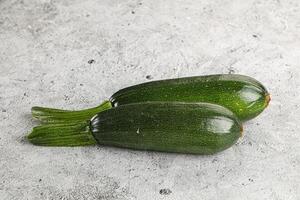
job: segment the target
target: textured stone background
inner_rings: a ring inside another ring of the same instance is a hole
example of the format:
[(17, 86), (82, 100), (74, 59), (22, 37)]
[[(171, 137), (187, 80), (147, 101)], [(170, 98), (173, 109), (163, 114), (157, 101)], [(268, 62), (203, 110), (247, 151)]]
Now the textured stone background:
[[(151, 200), (155, 199), (178, 200), (220, 199), (224, 200), (259, 199), (296, 200), (300, 199), (300, 104), (300, 2), (296, 0), (203, 0), (199, 1), (195, 0), (63, 0), (0, 0), (0, 200), (19, 199), (52, 199)], [(85, 108), (97, 105), (119, 89), (131, 85), (151, 80), (213, 73), (239, 73), (252, 76), (264, 83), (272, 95), (272, 102), (263, 114), (246, 124), (244, 137), (233, 147), (224, 152), (211, 156), (196, 156), (134, 151), (107, 147), (55, 148), (43, 148), (28, 144), (23, 138), (36, 123), (30, 118), (30, 108), (35, 105), (39, 105), (73, 109)]]

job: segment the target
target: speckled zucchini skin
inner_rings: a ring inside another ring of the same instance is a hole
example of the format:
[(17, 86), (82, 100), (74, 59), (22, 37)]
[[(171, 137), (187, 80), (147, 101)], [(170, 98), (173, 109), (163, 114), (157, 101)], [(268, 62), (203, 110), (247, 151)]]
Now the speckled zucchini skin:
[(241, 134), (242, 126), (239, 121), (231, 111), (221, 106), (205, 103), (190, 103), (168, 102), (143, 102), (118, 106), (108, 110), (103, 111), (98, 114), (91, 120), (90, 129), (94, 137), (99, 144), (143, 150), (149, 150), (169, 152), (204, 154), (212, 154), (221, 151), (230, 147), (237, 141)]
[(112, 96), (110, 100), (114, 106), (122, 105), (132, 103), (150, 101), (168, 101), (191, 102), (204, 102), (217, 104), (225, 107), (231, 110), (241, 121), (245, 121), (255, 117), (263, 111), (268, 105), (270, 98), (269, 94), (265, 87), (258, 81), (250, 77), (242, 75), (226, 74), (215, 75), (191, 77), (156, 81), (149, 82), (125, 88), (120, 90), (114, 94)]

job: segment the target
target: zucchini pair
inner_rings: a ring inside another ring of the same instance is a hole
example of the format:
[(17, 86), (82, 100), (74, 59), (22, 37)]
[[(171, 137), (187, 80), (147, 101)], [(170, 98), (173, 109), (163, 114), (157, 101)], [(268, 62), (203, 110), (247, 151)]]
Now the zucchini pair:
[(224, 75), (216, 75), (192, 77), (149, 82), (122, 89), (114, 94), (110, 99), (97, 107), (79, 111), (71, 111), (38, 107), (32, 107), (32, 116), (41, 121), (42, 125), (34, 128), (28, 138), (32, 144), (47, 146), (79, 146), (95, 144), (99, 144), (145, 150), (186, 153), (205, 154), (212, 154), (223, 150), (233, 145), (241, 135), (242, 129), (242, 122), (254, 118), (266, 108), (270, 100), (270, 96), (264, 86), (254, 79), (246, 76), (228, 74)]

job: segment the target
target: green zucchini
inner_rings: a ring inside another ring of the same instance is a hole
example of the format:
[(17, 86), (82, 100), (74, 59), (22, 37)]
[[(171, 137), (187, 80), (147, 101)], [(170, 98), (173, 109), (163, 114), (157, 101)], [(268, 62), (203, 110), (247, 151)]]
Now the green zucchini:
[(91, 120), (71, 123), (70, 121), (62, 123), (42, 125), (33, 129), (32, 133), (28, 136), (28, 140), (34, 144), (46, 146), (77, 146), (94, 144), (98, 144), (143, 150), (150, 150), (168, 152), (203, 154), (212, 154), (226, 149), (233, 145), (241, 135), (242, 125), (233, 113), (229, 110), (221, 106), (207, 103), (191, 103), (169, 102), (142, 102), (119, 106), (103, 111), (94, 116)]
[(150, 101), (168, 101), (191, 102), (204, 102), (217, 104), (225, 107), (231, 110), (242, 122), (253, 118), (260, 114), (267, 106), (270, 100), (270, 97), (268, 92), (264, 86), (256, 80), (247, 76), (230, 74), (223, 74), (221, 75), (215, 75), (192, 77), (155, 81), (141, 84), (125, 88), (113, 94), (110, 100), (113, 106), (122, 105), (132, 103)]
[(219, 75), (214, 75), (191, 77), (154, 81), (133, 86), (122, 89), (111, 96), (110, 101), (107, 101), (97, 107), (85, 110), (77, 111), (70, 111), (47, 108), (39, 107), (32, 107), (32, 115), (43, 122), (49, 123), (64, 120), (79, 121), (83, 119), (89, 120), (88, 119), (99, 112), (116, 106), (134, 103), (152, 101), (165, 101), (188, 102), (206, 102), (220, 105), (229, 109), (242, 121), (250, 120), (260, 114), (267, 106), (270, 100), (270, 95), (264, 86), (256, 80), (248, 76), (229, 74), (223, 74)]

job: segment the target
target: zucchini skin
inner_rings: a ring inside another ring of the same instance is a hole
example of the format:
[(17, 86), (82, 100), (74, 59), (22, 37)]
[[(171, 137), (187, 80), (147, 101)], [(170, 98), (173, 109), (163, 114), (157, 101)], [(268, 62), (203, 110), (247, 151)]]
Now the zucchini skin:
[(123, 105), (133, 103), (151, 101), (167, 101), (190, 102), (204, 102), (216, 104), (223, 106), (229, 109), (242, 121), (250, 120), (260, 114), (267, 106), (270, 100), (269, 94), (265, 87), (258, 81), (248, 76), (231, 74), (218, 74), (216, 75), (200, 76), (154, 81), (140, 84), (122, 89), (112, 95), (110, 99), (113, 106)]
[(227, 149), (235, 143), (241, 135), (242, 125), (231, 111), (223, 107), (217, 105), (205, 103), (190, 103), (168, 102), (144, 102), (142, 103), (136, 103), (119, 106), (100, 112), (91, 119), (90, 126), (91, 133), (99, 144), (113, 146), (129, 148), (139, 150), (148, 150), (168, 152), (203, 154), (212, 154)]

